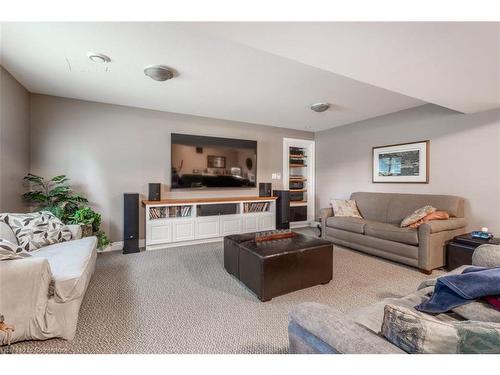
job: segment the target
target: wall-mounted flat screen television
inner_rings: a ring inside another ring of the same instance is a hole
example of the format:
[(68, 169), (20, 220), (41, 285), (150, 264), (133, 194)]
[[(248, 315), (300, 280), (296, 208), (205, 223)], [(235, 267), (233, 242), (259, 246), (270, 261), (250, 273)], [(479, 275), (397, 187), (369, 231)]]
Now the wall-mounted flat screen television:
[(250, 188), (256, 186), (257, 174), (257, 141), (179, 134), (171, 134), (171, 189), (188, 188), (223, 188), (227, 187), (238, 188)]

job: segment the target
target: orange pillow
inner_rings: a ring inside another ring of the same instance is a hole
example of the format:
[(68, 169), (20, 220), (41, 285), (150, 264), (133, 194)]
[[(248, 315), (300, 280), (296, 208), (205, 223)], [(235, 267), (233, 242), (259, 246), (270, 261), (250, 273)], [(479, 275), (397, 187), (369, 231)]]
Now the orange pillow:
[(412, 224), (407, 227), (412, 228), (416, 229), (422, 224), (432, 220), (444, 220), (449, 219), (449, 214), (445, 211), (436, 211), (430, 213), (423, 218)]

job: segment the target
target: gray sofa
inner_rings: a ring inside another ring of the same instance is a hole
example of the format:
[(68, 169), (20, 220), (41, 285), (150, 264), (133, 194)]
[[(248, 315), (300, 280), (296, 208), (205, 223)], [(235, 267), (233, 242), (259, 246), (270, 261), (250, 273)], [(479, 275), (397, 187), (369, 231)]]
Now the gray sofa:
[[(307, 354), (311, 353), (380, 354), (402, 354), (406, 353), (379, 334), (382, 324), (384, 313), (384, 306), (388, 304), (399, 305), (411, 308), (425, 300), (433, 290), (436, 279), (429, 279), (421, 284), (417, 291), (401, 298), (387, 298), (369, 306), (344, 314), (330, 306), (309, 302), (298, 305), (290, 313), (290, 318), (288, 330), (289, 336), (289, 353)], [(481, 302), (476, 301), (453, 309), (451, 314), (443, 314), (437, 315), (438, 319), (445, 321), (466, 319), (470, 320), (500, 323), (500, 312)], [(475, 250), (472, 261), (473, 265), (488, 267), (500, 267), (500, 246), (490, 245), (482, 245)], [(467, 266), (463, 266), (449, 273), (460, 273)]]
[[(332, 208), (325, 208), (321, 210), (322, 236), (336, 244), (344, 246), (419, 268), (425, 273), (429, 273), (434, 269), (444, 266), (445, 262), (445, 242), (458, 235), (466, 232), (465, 228), (467, 223), (464, 217), (464, 199), (459, 197), (446, 195), (410, 194), (359, 192), (351, 194), (351, 199), (355, 200), (363, 219), (348, 217), (334, 217)], [(431, 221), (420, 226), (418, 230), (409, 228), (400, 228), (400, 224), (404, 217), (425, 205), (431, 205), (450, 214), (450, 219)]]

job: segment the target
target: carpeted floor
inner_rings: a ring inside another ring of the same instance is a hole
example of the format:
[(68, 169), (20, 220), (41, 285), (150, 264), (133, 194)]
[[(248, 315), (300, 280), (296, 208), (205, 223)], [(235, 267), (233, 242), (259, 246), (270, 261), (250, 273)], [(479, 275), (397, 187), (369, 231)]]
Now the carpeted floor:
[[(419, 283), (428, 277), (417, 270), (381, 259), (338, 247), (334, 249), (333, 279), (329, 284), (310, 288), (279, 297), (265, 303), (261, 302), (237, 280), (228, 274), (223, 267), (222, 242), (144, 252), (125, 256), (119, 252), (103, 253), (98, 256), (96, 270), (82, 305), (76, 338), (71, 342), (57, 339), (13, 344), (13, 351), (19, 353), (287, 353), (287, 312), (296, 304), (306, 301), (314, 301), (334, 306), (344, 312), (366, 305), (386, 297), (402, 296), (414, 290)], [(305, 234), (314, 234), (313, 229), (304, 229)]]

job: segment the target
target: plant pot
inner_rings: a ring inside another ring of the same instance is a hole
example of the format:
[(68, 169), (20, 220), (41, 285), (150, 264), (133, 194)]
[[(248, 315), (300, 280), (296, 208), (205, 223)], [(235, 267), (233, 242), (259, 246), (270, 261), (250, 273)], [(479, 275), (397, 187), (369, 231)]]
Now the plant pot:
[(82, 237), (87, 237), (92, 236), (93, 232), (93, 230), (92, 225), (81, 225), (82, 233)]

